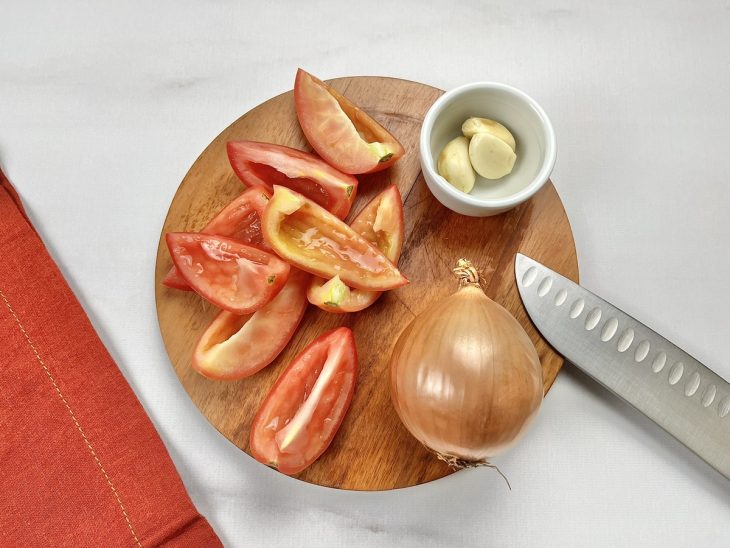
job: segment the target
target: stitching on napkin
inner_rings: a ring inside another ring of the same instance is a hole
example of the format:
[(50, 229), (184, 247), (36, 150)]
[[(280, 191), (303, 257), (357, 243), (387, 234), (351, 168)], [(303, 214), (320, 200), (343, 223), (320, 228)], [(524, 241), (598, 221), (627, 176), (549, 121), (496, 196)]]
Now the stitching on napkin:
[(89, 451), (97, 465), (110, 488), (121, 510), (128, 527), (137, 545), (141, 548), (142, 545), (135, 532), (120, 496), (95, 451), (90, 441), (87, 437), (76, 416), (60, 389), (49, 369), (44, 362), (25, 329), (22, 323), (2, 290), (0, 288), (0, 296), (8, 309), (36, 358), (48, 377), (52, 385), (68, 412), (73, 422), (83, 439)]

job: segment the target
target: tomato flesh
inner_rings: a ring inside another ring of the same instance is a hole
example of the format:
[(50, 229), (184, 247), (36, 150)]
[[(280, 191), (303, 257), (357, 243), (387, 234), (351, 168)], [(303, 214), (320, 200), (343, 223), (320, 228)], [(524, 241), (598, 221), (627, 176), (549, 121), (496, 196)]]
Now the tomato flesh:
[(292, 362), (280, 376), (266, 398), (254, 419), (250, 435), (251, 454), (259, 461), (289, 475), (299, 473), (314, 462), (329, 446), (341, 424), (349, 407), (354, 392), (358, 370), (357, 355), (353, 333), (349, 328), (340, 327), (322, 335), (310, 343)]
[(231, 165), (238, 176), (246, 185), (260, 185), (272, 191), (274, 185), (286, 186), (304, 195), (342, 219), (346, 217), (355, 199), (358, 182), (354, 176), (340, 172), (312, 154), (284, 146), (250, 141), (234, 141), (227, 143), (227, 152)]
[(302, 318), (307, 305), (306, 291), (311, 275), (300, 270), (292, 268), (284, 287), (269, 303), (250, 315), (236, 315), (226, 311), (221, 311), (208, 327), (199, 340), (194, 351), (192, 363), (194, 369), (206, 377), (218, 380), (233, 380), (247, 377), (261, 370), (275, 360), (294, 334)]
[[(401, 195), (396, 186), (392, 185), (376, 197), (358, 214), (350, 225), (353, 230), (374, 245), (391, 261), (396, 265), (400, 255), (404, 238), (404, 222)], [(373, 304), (383, 293), (349, 288), (339, 277), (338, 275), (329, 280), (318, 277), (313, 278), (308, 289), (308, 301), (326, 311), (337, 313), (353, 312), (362, 310)]]
[(397, 139), (371, 117), (334, 89), (317, 78), (303, 70), (299, 69), (296, 76), (294, 91), (296, 112), (302, 129), (308, 141), (315, 151), (331, 165), (345, 173), (356, 174), (368, 173), (386, 169), (404, 154), (404, 149)]
[(348, 286), (360, 289), (382, 291), (402, 286), (409, 282), (384, 254), (346, 224), (317, 204), (301, 195), (285, 187), (275, 186), (272, 198), (264, 213), (262, 231), (267, 242), (278, 255), (297, 267), (322, 277), (329, 278), (338, 275)]
[(391, 185), (367, 204), (355, 218), (350, 225), (353, 230), (374, 244), (393, 262), (397, 262), (401, 253), (404, 237), (404, 220), (402, 204), (402, 198), (397, 186)]
[[(260, 186), (252, 186), (232, 201), (223, 209), (203, 228), (202, 233), (229, 237), (245, 244), (251, 245), (266, 250), (270, 249), (264, 240), (261, 231), (261, 219), (264, 210), (271, 196), (267, 190)], [(176, 289), (192, 291), (192, 290), (174, 265), (162, 281), (164, 285)]]
[(290, 269), (289, 264), (272, 254), (229, 238), (196, 233), (167, 233), (166, 241), (175, 266), (191, 288), (204, 298), (220, 308), (236, 314), (248, 314), (262, 307), (276, 295), (285, 283)]

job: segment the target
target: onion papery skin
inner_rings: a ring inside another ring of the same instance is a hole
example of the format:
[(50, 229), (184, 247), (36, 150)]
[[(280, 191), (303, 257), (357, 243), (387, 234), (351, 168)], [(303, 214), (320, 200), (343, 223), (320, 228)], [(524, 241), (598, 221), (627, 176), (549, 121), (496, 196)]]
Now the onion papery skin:
[(398, 415), (409, 432), (428, 448), (442, 457), (460, 462), (456, 467), (484, 464), (516, 443), (537, 414), (543, 398), (543, 379), (539, 357), (528, 335), (508, 311), (487, 297), (477, 283), (467, 283), (463, 285), (457, 292), (433, 305), (414, 319), (402, 333), (395, 345), (391, 360), (391, 396)]

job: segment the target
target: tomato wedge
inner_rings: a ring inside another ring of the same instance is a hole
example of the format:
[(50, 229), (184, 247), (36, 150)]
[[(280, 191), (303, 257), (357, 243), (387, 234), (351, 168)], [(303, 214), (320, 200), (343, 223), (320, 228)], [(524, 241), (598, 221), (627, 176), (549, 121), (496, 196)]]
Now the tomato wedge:
[(168, 233), (165, 238), (174, 263), (182, 276), (191, 288), (204, 298), (220, 308), (238, 314), (248, 314), (262, 307), (276, 295), (285, 283), (290, 269), (289, 264), (272, 254), (228, 238), (196, 233)]
[[(392, 185), (376, 197), (358, 214), (350, 225), (354, 231), (376, 246), (393, 264), (397, 264), (402, 248), (404, 236), (404, 222), (401, 195), (396, 185)], [(381, 292), (351, 289), (337, 276), (327, 281), (318, 277), (313, 278), (308, 289), (308, 301), (326, 311), (340, 313), (360, 311), (374, 303), (381, 296)]]
[[(229, 237), (244, 243), (266, 250), (270, 249), (264, 240), (260, 230), (261, 217), (271, 195), (265, 188), (258, 186), (252, 186), (231, 202), (223, 209), (203, 228), (202, 233)], [(162, 281), (164, 285), (172, 288), (184, 290), (192, 290), (174, 265)]]
[(301, 195), (285, 187), (275, 186), (273, 195), (264, 213), (262, 225), (262, 231), (267, 242), (278, 255), (297, 267), (322, 277), (329, 278), (339, 275), (340, 279), (349, 286), (359, 289), (382, 291), (401, 286), (409, 282), (384, 254), (346, 224), (317, 204)]
[(353, 333), (349, 328), (341, 327), (323, 334), (313, 341), (298, 355), (277, 380), (254, 419), (250, 435), (251, 454), (259, 461), (289, 475), (296, 474), (310, 465), (327, 449), (339, 428), (348, 409), (354, 392), (358, 370), (357, 356)]
[(274, 144), (249, 141), (235, 141), (227, 143), (227, 152), (232, 168), (246, 186), (260, 185), (272, 191), (274, 184), (289, 187), (317, 203), (341, 219), (346, 217), (355, 199), (358, 182), (354, 176), (342, 173), (314, 155), (288, 147)]
[(300, 322), (307, 306), (306, 291), (311, 275), (300, 270), (292, 268), (284, 287), (270, 302), (251, 315), (237, 315), (222, 310), (199, 339), (193, 354), (192, 365), (195, 370), (206, 377), (218, 380), (233, 380), (250, 376), (267, 366), (277, 357), (292, 337)]
[(404, 154), (404, 148), (393, 135), (367, 114), (334, 89), (317, 78), (301, 69), (297, 70), (294, 89), (295, 106), (300, 125), (309, 143), (319, 155), (331, 165), (343, 172), (353, 174), (371, 173), (387, 168)]

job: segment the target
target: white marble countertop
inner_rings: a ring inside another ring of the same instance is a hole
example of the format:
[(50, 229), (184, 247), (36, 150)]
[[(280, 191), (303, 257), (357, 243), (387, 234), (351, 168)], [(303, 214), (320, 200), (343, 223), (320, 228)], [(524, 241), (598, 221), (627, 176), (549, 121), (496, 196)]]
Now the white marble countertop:
[(292, 87), (298, 65), (323, 78), (361, 74), (395, 75), (447, 89), (474, 80), (498, 80), (520, 87), (536, 98), (552, 118), (558, 138), (558, 160), (553, 177), (573, 226), (583, 283), (647, 323), (728, 378), (730, 240), (730, 32), (730, 3), (669, 1), (590, 3), (573, 0), (502, 3), (460, 2), (369, 2), (357, 7), (334, 1), (272, 3), (220, 1), (90, 2), (9, 2), (0, 18), (0, 162), (24, 199), (37, 226), (102, 337), (157, 426), (193, 498), (228, 546), (730, 546), (730, 484), (645, 418), (575, 370), (565, 369), (547, 398), (538, 422), (520, 446), (497, 461), (512, 481), (511, 493), (491, 470), (466, 471), (428, 485), (392, 492), (364, 494), (316, 488), (267, 470), (222, 438), (190, 402), (171, 369), (157, 327), (152, 279), (157, 239), (169, 202), (192, 161), (225, 126), (257, 103)]

